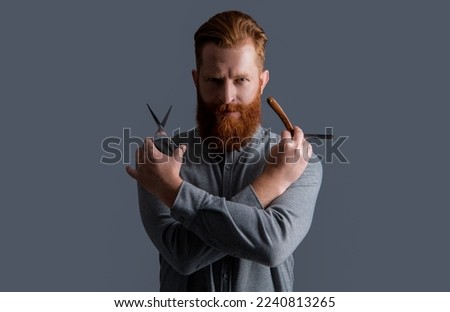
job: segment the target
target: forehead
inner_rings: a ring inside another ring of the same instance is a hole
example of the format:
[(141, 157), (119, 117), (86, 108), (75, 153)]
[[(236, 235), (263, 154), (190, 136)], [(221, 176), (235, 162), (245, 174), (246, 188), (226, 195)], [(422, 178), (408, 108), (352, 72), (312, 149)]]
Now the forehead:
[(234, 47), (226, 48), (222, 48), (213, 43), (206, 43), (202, 50), (200, 71), (211, 72), (219, 71), (219, 72), (232, 70), (237, 71), (249, 71), (251, 72), (258, 71), (258, 58), (254, 44), (250, 41), (246, 41)]

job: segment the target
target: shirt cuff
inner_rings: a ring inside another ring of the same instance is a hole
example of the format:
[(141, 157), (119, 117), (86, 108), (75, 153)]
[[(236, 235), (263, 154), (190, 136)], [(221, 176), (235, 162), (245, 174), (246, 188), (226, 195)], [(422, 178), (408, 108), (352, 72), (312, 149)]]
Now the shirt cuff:
[(251, 185), (249, 185), (246, 187), (234, 196), (231, 199), (231, 201), (246, 205), (251, 206), (262, 209), (264, 208), (259, 200), (259, 199), (256, 194), (256, 193)]
[(195, 219), (196, 211), (201, 206), (204, 199), (208, 194), (207, 192), (196, 187), (188, 182), (183, 181), (178, 192), (177, 196), (171, 209), (171, 216), (175, 219), (183, 224), (183, 226), (189, 229), (194, 219)]

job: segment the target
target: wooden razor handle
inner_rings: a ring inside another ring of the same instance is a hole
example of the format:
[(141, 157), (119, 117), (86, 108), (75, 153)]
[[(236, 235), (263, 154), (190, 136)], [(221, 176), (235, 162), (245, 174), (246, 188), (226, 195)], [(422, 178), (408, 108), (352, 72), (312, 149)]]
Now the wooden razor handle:
[(267, 102), (269, 105), (276, 113), (282, 121), (286, 129), (293, 135), (294, 131), (294, 128), (292, 124), (286, 114), (281, 107), (277, 101), (272, 97), (268, 97), (267, 100)]

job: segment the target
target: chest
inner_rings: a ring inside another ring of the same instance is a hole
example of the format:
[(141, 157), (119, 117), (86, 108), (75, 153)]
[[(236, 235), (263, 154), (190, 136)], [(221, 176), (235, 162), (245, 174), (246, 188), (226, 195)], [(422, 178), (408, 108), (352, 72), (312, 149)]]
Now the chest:
[(263, 171), (265, 160), (249, 156), (248, 154), (235, 152), (208, 158), (198, 158), (194, 161), (189, 158), (185, 159), (185, 163), (181, 169), (181, 175), (182, 179), (187, 181), (196, 186), (214, 195), (224, 197), (228, 199), (253, 182), (253, 180)]

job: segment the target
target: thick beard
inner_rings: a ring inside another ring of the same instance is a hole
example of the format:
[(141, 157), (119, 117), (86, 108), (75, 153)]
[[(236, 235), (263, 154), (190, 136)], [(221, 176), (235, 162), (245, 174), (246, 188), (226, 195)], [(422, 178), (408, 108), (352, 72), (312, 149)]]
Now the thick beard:
[[(201, 139), (208, 141), (210, 148), (229, 151), (234, 150), (238, 150), (247, 144), (261, 123), (261, 108), (260, 91), (258, 91), (255, 97), (250, 103), (242, 104), (224, 104), (212, 107), (205, 103), (197, 89), (197, 125)], [(232, 112), (240, 112), (239, 118), (229, 117), (225, 116), (217, 117), (217, 113), (225, 111)]]

